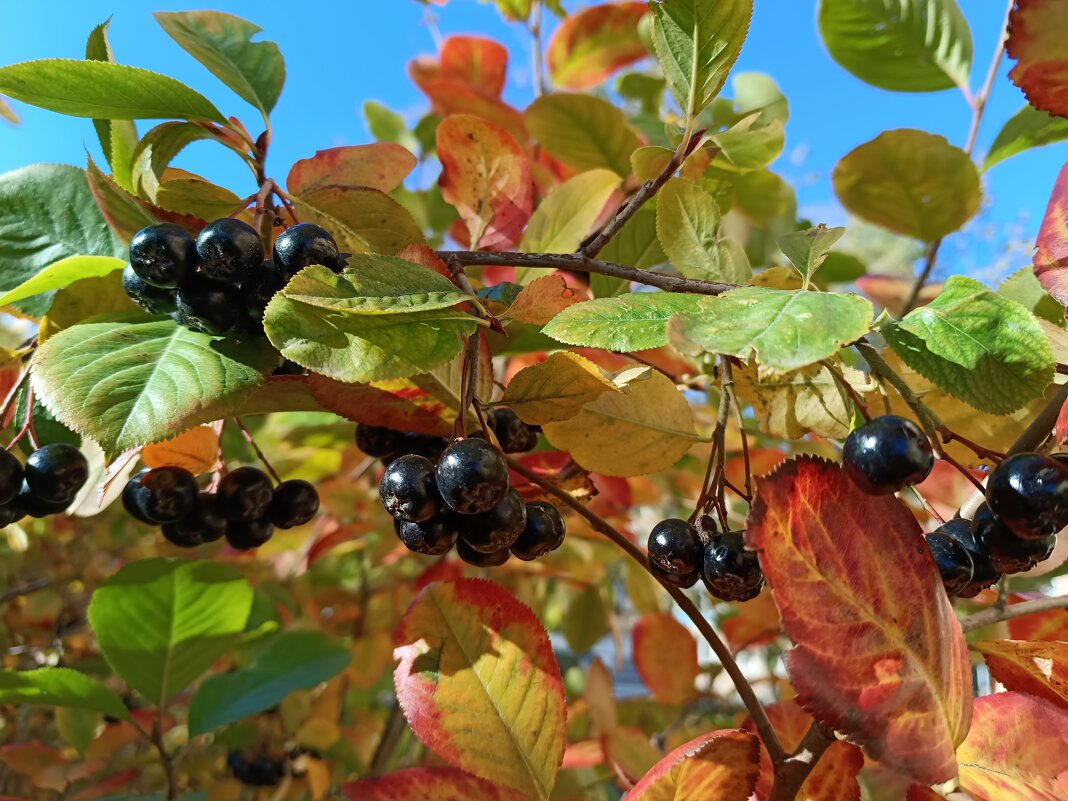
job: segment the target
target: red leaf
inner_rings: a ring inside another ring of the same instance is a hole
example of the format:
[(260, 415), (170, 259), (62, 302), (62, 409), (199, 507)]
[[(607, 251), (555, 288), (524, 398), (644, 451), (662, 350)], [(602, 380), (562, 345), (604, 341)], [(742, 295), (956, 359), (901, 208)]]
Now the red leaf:
[(417, 158), (402, 146), (387, 141), (357, 146), (344, 146), (317, 151), (313, 157), (297, 161), (290, 170), (287, 180), (287, 189), (290, 193), (302, 195), (323, 187), (333, 185), (370, 187), (388, 193), (400, 185), (417, 164)]
[(451, 425), (442, 416), (443, 408), (423, 391), (405, 382), (384, 382), (382, 388), (370, 385), (344, 383), (313, 373), (308, 376), (308, 387), (318, 402), (331, 411), (357, 423), (382, 426), (398, 430), (445, 437), (451, 433)]
[(696, 642), (689, 630), (668, 613), (652, 613), (640, 617), (632, 631), (632, 647), (634, 660), (638, 674), (658, 702), (671, 705), (682, 705), (696, 697), (695, 680), (700, 671)]
[(908, 790), (905, 801), (945, 801), (944, 797), (929, 787), (920, 785), (912, 785)]
[(516, 109), (500, 100), (487, 96), (459, 81), (442, 78), (438, 78), (420, 83), (420, 87), (432, 101), (435, 111), (444, 118), (454, 114), (468, 114), (482, 118), (501, 127), (514, 137), (524, 148), (529, 138), (522, 115)]
[[(1037, 641), (1035, 640), (1068, 641), (1068, 610), (1051, 610), (1009, 620), (1006, 624), (1008, 628), (1009, 636), (1015, 640)], [(1022, 595), (1012, 595), (1009, 600), (1010, 605), (1034, 600), (1034, 598)]]
[(778, 610), (770, 593), (762, 593), (750, 602), (736, 605), (732, 608), (733, 615), (721, 621), (721, 627), (731, 649), (736, 652), (748, 647), (766, 644), (775, 640), (781, 633)]
[(1033, 262), (1033, 269), (1041, 285), (1062, 305), (1068, 304), (1068, 163), (1061, 169), (1054, 187), (1038, 234)]
[(674, 750), (658, 762), (625, 797), (625, 801), (672, 801), (676, 799), (707, 799), (711, 801), (746, 801), (752, 792), (758, 773), (758, 740), (749, 733), (739, 730), (722, 730), (695, 738)]
[(498, 125), (471, 115), (455, 115), (446, 118), (439, 126), (436, 133), (437, 151), (443, 167), (440, 184), (444, 199), (455, 207), (465, 223), (472, 249), (506, 250), (518, 242), (533, 210), (533, 188), (528, 161), (514, 137)]
[(1055, 433), (1057, 444), (1062, 447), (1068, 440), (1068, 402), (1065, 402), (1059, 411), (1055, 426)]
[(581, 90), (599, 85), (615, 71), (649, 55), (639, 35), (638, 28), (640, 20), (649, 10), (645, 2), (623, 2), (591, 6), (567, 17), (550, 39), (547, 52), (549, 70), (556, 84), (566, 89)]
[(1068, 62), (1064, 55), (1064, 42), (1068, 34), (1068, 20), (1062, 0), (1017, 0), (1016, 7), (1010, 17), (1010, 33), (1007, 43), (1008, 54), (1019, 62), (1010, 72), (1010, 78), (1024, 93), (1032, 105), (1055, 115), (1068, 116)]
[(781, 614), (784, 631), (796, 643), (785, 659), (801, 705), (821, 721), (863, 747), (870, 756), (920, 782), (930, 784), (949, 780), (957, 773), (954, 749), (968, 730), (972, 679), (965, 640), (917, 523), (906, 507), (893, 496), (866, 496), (848, 478), (839, 465), (818, 458), (804, 457), (789, 461), (758, 483), (745, 534), (747, 545), (760, 552), (760, 561)]
[(397, 256), (408, 261), (424, 266), (454, 281), (453, 276), (446, 264), (439, 258), (434, 250), (422, 243), (414, 243), (397, 252)]
[(512, 790), (501, 787), (451, 767), (425, 767), (421, 768), (408, 768), (346, 784), (341, 787), (344, 796), (352, 801), (411, 801), (416, 798), (422, 801), (523, 801), (524, 796)]
[(505, 84), (508, 61), (508, 50), (497, 42), (483, 37), (459, 35), (449, 37), (444, 41), (438, 59), (424, 56), (417, 59), (408, 66), (414, 82), (426, 92), (426, 85), (436, 80), (443, 79), (461, 84), (491, 99), (499, 98)]
[(1041, 698), (1068, 709), (1068, 642), (1064, 642), (999, 640), (981, 642), (974, 645), (974, 649), (983, 655), (992, 676), (1009, 690), (1023, 692)]
[(1062, 801), (1068, 797), (1068, 712), (1023, 694), (1006, 692), (975, 699), (972, 726), (967, 738), (958, 750), (961, 787), (979, 801)]

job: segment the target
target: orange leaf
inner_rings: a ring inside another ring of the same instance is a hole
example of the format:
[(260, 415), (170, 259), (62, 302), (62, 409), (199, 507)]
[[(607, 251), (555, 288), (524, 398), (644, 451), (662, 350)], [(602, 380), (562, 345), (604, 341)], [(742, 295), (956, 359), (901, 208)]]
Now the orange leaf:
[(721, 620), (722, 631), (732, 650), (736, 652), (748, 647), (766, 644), (775, 640), (781, 633), (778, 610), (769, 593), (762, 593), (750, 602), (733, 606), (733, 616)]
[(1010, 33), (1007, 43), (1008, 54), (1019, 62), (1010, 72), (1010, 79), (1023, 91), (1031, 105), (1058, 116), (1068, 116), (1068, 62), (1064, 57), (1064, 42), (1068, 34), (1068, 20), (1062, 0), (1018, 0), (1010, 18)]
[(341, 787), (343, 795), (352, 801), (410, 801), (415, 798), (424, 801), (522, 801), (523, 796), (513, 791), (493, 784), (451, 767), (436, 767), (408, 768), (346, 784)]
[(440, 55), (440, 75), (444, 78), (459, 81), (492, 97), (499, 97), (504, 87), (508, 62), (508, 51), (504, 46), (490, 39), (474, 36), (450, 36), (443, 43)]
[(758, 740), (749, 733), (739, 730), (722, 730), (695, 738), (674, 750), (658, 762), (625, 797), (625, 801), (670, 801), (686, 799), (707, 799), (711, 801), (746, 801), (752, 792), (758, 773)]
[(1062, 801), (1068, 797), (1068, 712), (1020, 693), (1006, 692), (975, 699), (972, 728), (958, 750), (961, 787), (979, 801)]
[(562, 764), (562, 769), (582, 769), (604, 764), (605, 756), (601, 743), (595, 740), (585, 740), (567, 745)]
[(506, 313), (507, 317), (516, 321), (534, 325), (543, 326), (564, 309), (586, 299), (568, 286), (563, 276), (559, 274), (550, 274), (536, 279), (521, 290)]
[(919, 782), (930, 784), (950, 780), (956, 773), (954, 748), (968, 732), (972, 678), (966, 643), (915, 518), (897, 497), (864, 495), (838, 465), (821, 459), (804, 457), (789, 461), (758, 483), (747, 525), (746, 545), (760, 552), (760, 560), (782, 618), (783, 629), (796, 645), (785, 658), (800, 704), (824, 724), (845, 734), (873, 758)]
[[(797, 796), (797, 801), (859, 801), (860, 791), (857, 776), (864, 764), (863, 754), (857, 747), (842, 741), (836, 741), (828, 748), (802, 786)], [(787, 753), (791, 753), (798, 748), (814, 720), (794, 699), (767, 706), (766, 712)], [(774, 781), (773, 767), (765, 749), (761, 748), (760, 757), (760, 774), (755, 791), (755, 796), (762, 801), (768, 797)]]
[(1068, 304), (1068, 163), (1060, 171), (1051, 195), (1036, 241), (1036, 249), (1033, 259), (1033, 269), (1042, 287), (1061, 304)]
[(617, 721), (613, 676), (599, 657), (595, 657), (590, 665), (586, 676), (583, 697), (587, 704), (590, 727), (590, 736), (597, 737), (604, 735), (616, 727)]
[[(1006, 624), (1011, 638), (1015, 640), (1035, 641), (1039, 640), (1068, 641), (1068, 610), (1052, 610), (1009, 620)], [(1011, 595), (1009, 601), (1010, 605), (1035, 599), (1024, 595)]]
[(700, 671), (696, 641), (690, 632), (669, 613), (651, 613), (641, 617), (634, 626), (632, 633), (633, 658), (640, 677), (658, 702), (673, 705), (682, 705), (696, 697), (695, 680)]
[(446, 762), (482, 778), (515, 789), (534, 799), (548, 799), (563, 757), (566, 731), (565, 700), (561, 676), (546, 632), (534, 613), (501, 586), (485, 580), (466, 579), (455, 582), (427, 586), (410, 606), (395, 634), (397, 667), (394, 675), (397, 698), (415, 735)]
[(567, 17), (553, 35), (548, 45), (547, 56), (549, 70), (555, 83), (565, 89), (578, 90), (590, 88), (603, 83), (614, 71), (649, 55), (638, 33), (639, 22), (648, 11), (648, 5), (643, 2), (624, 2), (591, 6)]
[(389, 193), (400, 185), (417, 164), (415, 156), (398, 144), (387, 142), (378, 142), (364, 145), (336, 147), (317, 151), (313, 157), (297, 161), (290, 170), (287, 180), (287, 192), (300, 195), (331, 185), (368, 187)]
[(360, 384), (343, 383), (314, 373), (309, 375), (308, 386), (313, 395), (325, 408), (354, 422), (437, 436), (446, 436), (451, 433), (451, 426), (443, 416), (445, 409), (422, 390), (404, 381), (386, 382), (380, 387)]
[(147, 445), (142, 449), (141, 458), (145, 465), (151, 468), (166, 466), (182, 467), (197, 475), (211, 471), (218, 461), (220, 444), (218, 435), (212, 426), (196, 426), (170, 439)]
[(443, 167), (440, 185), (444, 199), (455, 207), (465, 223), (472, 249), (507, 250), (519, 240), (533, 210), (533, 188), (528, 161), (514, 137), (500, 126), (475, 116), (459, 114), (443, 119), (436, 132), (437, 151)]
[(524, 147), (529, 138), (527, 133), (523, 116), (516, 109), (500, 100), (483, 94), (462, 82), (445, 78), (438, 78), (421, 82), (420, 87), (432, 102), (436, 112), (444, 117), (456, 114), (470, 114), (494, 123), (508, 132)]
[(1034, 642), (1007, 640), (979, 642), (972, 647), (982, 654), (993, 677), (1009, 690), (1023, 692), (1041, 698), (1068, 709), (1068, 642)]
[(424, 266), (453, 281), (453, 276), (448, 267), (437, 255), (435, 251), (423, 243), (414, 243), (397, 252), (397, 256), (408, 261)]
[(628, 787), (645, 775), (662, 757), (662, 753), (652, 745), (649, 736), (638, 728), (621, 726), (614, 729), (602, 738), (603, 749), (605, 757), (614, 767), (616, 771), (626, 778)]

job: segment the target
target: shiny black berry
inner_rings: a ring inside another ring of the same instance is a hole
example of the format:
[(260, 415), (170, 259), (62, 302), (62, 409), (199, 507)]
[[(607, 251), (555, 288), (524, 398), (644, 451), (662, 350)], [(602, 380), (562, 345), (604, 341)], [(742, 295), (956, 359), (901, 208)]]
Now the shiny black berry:
[(998, 573), (1011, 574), (1025, 572), (1049, 557), (1056, 543), (1056, 536), (1052, 535), (1039, 539), (1022, 539), (1018, 537), (994, 515), (987, 504), (982, 504), (976, 511), (972, 521), (972, 527), (986, 543), (990, 554), (991, 564)]
[(493, 553), (511, 547), (522, 533), (526, 525), (526, 506), (519, 494), (513, 489), (509, 489), (495, 507), (488, 511), (467, 517), (463, 522), (461, 536), (473, 549), (483, 553)]
[(456, 553), (463, 561), (476, 567), (486, 568), (499, 566), (507, 562), (511, 555), (509, 549), (504, 549), (488, 554), (477, 551), (461, 538), (456, 545)]
[(196, 248), (201, 272), (210, 279), (231, 284), (243, 281), (251, 277), (264, 260), (264, 248), (257, 231), (245, 222), (232, 218), (224, 218), (215, 221), (206, 226), (197, 237)]
[(429, 519), (442, 509), (442, 499), (436, 484), (434, 465), (425, 457), (414, 455), (406, 455), (395, 460), (387, 466), (380, 481), (379, 492), (382, 504), (394, 518), (407, 522), (418, 522)]
[(398, 537), (408, 550), (425, 555), (438, 556), (448, 553), (455, 546), (460, 534), (460, 519), (455, 513), (443, 512), (425, 521), (419, 522), (404, 522), (394, 519), (394, 528)]
[(124, 488), (121, 497), (122, 504), (126, 512), (135, 519), (147, 525), (155, 525), (156, 521), (149, 518), (138, 502), (138, 493), (143, 477), (151, 471), (148, 467), (130, 477)]
[(269, 541), (274, 532), (274, 527), (266, 517), (249, 521), (235, 521), (231, 520), (228, 524), (225, 536), (228, 543), (232, 548), (243, 551), (257, 548)]
[(263, 318), (267, 306), (276, 294), (284, 288), (287, 282), (286, 276), (282, 272), (271, 260), (265, 260), (253, 274), (241, 284), (242, 307), (245, 314), (244, 327), (256, 332), (263, 332)]
[(697, 529), (687, 521), (679, 519), (666, 519), (656, 524), (650, 534), (648, 542), (648, 556), (650, 564), (658, 570), (657, 575), (664, 577), (677, 586), (692, 586), (699, 576), (702, 563), (702, 548)]
[(702, 579), (709, 593), (720, 600), (732, 602), (743, 602), (755, 598), (764, 587), (764, 578), (756, 552), (745, 550), (742, 532), (726, 532), (717, 535), (704, 547)]
[(492, 425), (493, 430), (503, 451), (507, 453), (514, 453), (527, 452), (536, 447), (538, 439), (538, 429), (523, 422), (511, 409), (505, 408), (495, 409)]
[(162, 289), (173, 289), (196, 269), (196, 253), (194, 240), (186, 230), (175, 224), (165, 223), (143, 228), (135, 234), (130, 243), (130, 267), (143, 282)]
[[(192, 511), (172, 525), (179, 536), (184, 540), (199, 544), (214, 542), (224, 537), (228, 529), (228, 522), (223, 512), (220, 500), (214, 493), (200, 492)], [(166, 536), (166, 525), (163, 532)]]
[(507, 463), (502, 452), (484, 439), (470, 438), (452, 443), (442, 454), (437, 467), (437, 486), (446, 504), (455, 511), (464, 514), (476, 514), (493, 509), (503, 498), (510, 485)]
[(65, 443), (53, 443), (42, 447), (31, 454), (27, 460), (24, 470), (25, 481), (38, 499), (46, 503), (69, 505), (88, 480), (89, 468), (86, 458), (75, 446)]
[(274, 245), (273, 256), (276, 262), (290, 277), (309, 265), (320, 265), (336, 272), (340, 271), (338, 246), (331, 234), (319, 226), (309, 223), (301, 223), (290, 227), (278, 236)]
[(242, 318), (242, 301), (239, 289), (235, 286), (214, 281), (198, 273), (185, 280), (177, 292), (174, 318), (179, 324), (191, 329), (211, 334), (223, 334), (233, 329)]
[(995, 570), (992, 564), (989, 547), (986, 537), (986, 531), (981, 527), (973, 527), (972, 521), (959, 518), (955, 518), (940, 526), (937, 530), (951, 537), (964, 546), (972, 560), (972, 580), (957, 593), (958, 597), (967, 598), (975, 597), (980, 592), (1001, 579), (1002, 574)]
[(22, 484), (24, 476), (24, 468), (20, 461), (8, 451), (0, 450), (0, 505), (8, 503), (15, 498)]
[(129, 298), (152, 314), (172, 314), (176, 308), (176, 290), (159, 288), (147, 283), (136, 274), (130, 264), (123, 269), (122, 282), (124, 291)]
[(227, 764), (232, 774), (236, 780), (247, 786), (276, 786), (280, 784), (285, 775), (285, 765), (283, 761), (263, 756), (249, 758), (243, 753), (236, 751), (230, 751), (227, 757)]
[(273, 497), (273, 488), (271, 480), (267, 475), (257, 468), (246, 466), (238, 468), (224, 476), (220, 481), (217, 492), (223, 514), (228, 520), (248, 522), (266, 517)]
[(161, 524), (160, 530), (164, 538), (173, 545), (182, 548), (193, 548), (202, 544), (202, 541), (195, 537), (188, 534), (184, 531), (174, 522)]
[(513, 555), (524, 561), (531, 561), (557, 549), (562, 545), (566, 533), (564, 520), (554, 505), (544, 502), (531, 502), (526, 505), (526, 524), (518, 539), (512, 544), (510, 549)]
[(355, 440), (358, 448), (368, 456), (377, 457), (384, 457), (399, 454), (399, 448), (403, 436), (402, 432), (379, 426), (360, 424), (356, 427)]
[(62, 513), (70, 506), (72, 500), (58, 501), (53, 501), (42, 498), (39, 494), (24, 481), (17, 496), (10, 504), (15, 510), (23, 516), (28, 515), (35, 518), (41, 518)]
[(956, 597), (971, 584), (973, 577), (973, 561), (969, 552), (958, 539), (945, 531), (943, 527), (926, 534), (926, 541), (946, 592), (949, 597)]
[(195, 476), (184, 468), (168, 466), (153, 469), (140, 476), (136, 487), (133, 491), (133, 501), (148, 519), (158, 523), (174, 523), (192, 512), (197, 501), (199, 490)]
[(26, 516), (26, 512), (14, 499), (6, 504), (0, 505), (0, 529), (17, 522)]
[(1040, 540), (1056, 533), (1068, 524), (1068, 467), (1059, 461), (1034, 453), (1022, 453), (1008, 457), (993, 470), (987, 482), (986, 498), (992, 512), (1019, 538)]
[(313, 519), (319, 508), (320, 503), (318, 494), (314, 486), (305, 480), (293, 479), (281, 483), (275, 488), (268, 515), (272, 523), (278, 528), (287, 529), (306, 524)]
[(437, 462), (449, 443), (445, 438), (411, 432), (407, 432), (402, 435), (398, 453), (394, 455), (393, 459), (398, 455), (413, 454), (423, 456), (433, 462)]
[(869, 494), (890, 494), (922, 481), (929, 475), (934, 463), (933, 449), (925, 434), (912, 421), (893, 415), (886, 415), (869, 421), (849, 434), (843, 447), (843, 464), (847, 473), (860, 489)]

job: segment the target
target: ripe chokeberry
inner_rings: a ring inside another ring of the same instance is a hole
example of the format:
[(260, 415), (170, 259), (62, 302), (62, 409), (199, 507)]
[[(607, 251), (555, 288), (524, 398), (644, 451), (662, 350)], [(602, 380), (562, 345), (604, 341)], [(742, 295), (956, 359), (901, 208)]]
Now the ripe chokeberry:
[(254, 332), (263, 333), (263, 318), (267, 306), (276, 294), (284, 288), (287, 282), (286, 277), (273, 261), (267, 259), (249, 278), (242, 282), (240, 289), (243, 309), (246, 317), (244, 326)]
[(234, 778), (241, 783), (247, 786), (276, 786), (280, 784), (285, 775), (285, 765), (282, 760), (274, 759), (264, 756), (255, 757), (250, 759), (238, 751), (230, 751), (227, 756), (227, 763)]
[(502, 452), (484, 439), (469, 438), (454, 442), (445, 449), (439, 460), (436, 473), (438, 489), (447, 505), (452, 509), (462, 514), (476, 514), (493, 509), (503, 498), (510, 485), (507, 463)]
[(1034, 453), (1021, 453), (1007, 457), (992, 472), (987, 482), (986, 499), (991, 511), (1010, 530), (1019, 538), (1041, 540), (1055, 534), (1068, 524), (1068, 466), (1059, 461)]
[(13, 500), (21, 487), (24, 476), (24, 468), (20, 461), (9, 451), (0, 450), (0, 505), (6, 504)]
[(713, 537), (704, 548), (702, 578), (706, 588), (712, 596), (724, 601), (743, 602), (755, 598), (764, 587), (764, 578), (756, 552), (745, 550), (742, 532), (724, 532)]
[(223, 334), (233, 329), (241, 319), (242, 311), (241, 297), (238, 287), (212, 280), (199, 273), (191, 276), (184, 281), (177, 292), (174, 318), (179, 324), (191, 329), (214, 335)]
[(146, 282), (137, 275), (131, 266), (127, 265), (123, 270), (122, 283), (124, 291), (129, 298), (147, 311), (153, 314), (172, 314), (176, 308), (176, 291), (172, 289), (165, 289), (156, 287)]
[(457, 555), (464, 561), (476, 567), (484, 568), (501, 566), (510, 559), (511, 553), (507, 548), (499, 551), (487, 554), (476, 550), (469, 545), (462, 537), (457, 543), (456, 548)]
[(512, 554), (523, 561), (531, 561), (557, 549), (562, 545), (566, 532), (564, 520), (555, 506), (549, 503), (537, 501), (526, 504), (526, 525), (517, 540), (510, 547)]
[(153, 469), (140, 476), (133, 493), (133, 503), (142, 511), (144, 516), (156, 523), (174, 523), (192, 512), (196, 504), (199, 491), (195, 476), (183, 467), (165, 466)]
[(969, 552), (956, 537), (945, 531), (943, 526), (927, 534), (926, 541), (946, 592), (949, 597), (958, 596), (973, 580), (973, 561)]
[(863, 492), (876, 495), (891, 494), (925, 479), (933, 468), (934, 458), (932, 446), (924, 433), (912, 421), (893, 415), (885, 415), (871, 420), (850, 433), (843, 446), (843, 465), (848, 475)]
[(1025, 572), (1049, 557), (1056, 543), (1056, 536), (1052, 535), (1038, 539), (1023, 539), (1015, 535), (990, 509), (988, 504), (982, 504), (976, 511), (972, 521), (972, 528), (978, 532), (977, 537), (985, 541), (988, 547), (991, 563), (996, 571), (1003, 574), (1011, 574)]
[(222, 510), (219, 498), (213, 493), (203, 491), (198, 494), (196, 502), (191, 512), (172, 525), (177, 534), (183, 539), (198, 544), (214, 542), (225, 536), (228, 528), (228, 522)]
[(530, 451), (537, 445), (538, 437), (538, 429), (525, 423), (509, 408), (495, 409), (492, 424), (492, 428), (504, 453), (517, 453)]
[(199, 539), (190, 536), (184, 531), (174, 522), (161, 524), (160, 531), (166, 540), (177, 547), (184, 548), (193, 548), (198, 546), (202, 543)]
[(196, 241), (196, 249), (201, 271), (208, 279), (231, 284), (241, 282), (251, 277), (264, 260), (264, 250), (262, 242), (255, 228), (240, 220), (232, 218), (222, 218), (207, 225), (199, 234)]
[(656, 524), (650, 534), (648, 542), (648, 555), (650, 566), (657, 576), (676, 586), (685, 587), (693, 586), (700, 574), (702, 563), (702, 545), (696, 528), (685, 520), (670, 518)]
[(229, 545), (234, 549), (243, 551), (255, 549), (269, 541), (274, 532), (274, 526), (265, 518), (259, 518), (248, 521), (236, 521), (232, 520), (228, 523), (225, 537)]
[(379, 484), (379, 493), (382, 504), (393, 517), (404, 522), (419, 522), (430, 519), (441, 510), (443, 501), (436, 484), (434, 465), (425, 457), (414, 455), (407, 455), (394, 460), (385, 470)]
[(175, 224), (163, 223), (143, 228), (135, 234), (130, 243), (130, 268), (144, 282), (160, 289), (174, 289), (180, 282), (193, 273), (196, 267), (196, 253), (194, 240), (186, 230)]
[(423, 522), (404, 522), (394, 519), (395, 533), (408, 550), (425, 555), (438, 556), (448, 553), (455, 546), (460, 534), (459, 519), (455, 513), (443, 512)]
[(985, 530), (972, 526), (972, 521), (959, 518), (955, 518), (940, 526), (937, 530), (954, 539), (966, 549), (972, 560), (972, 580), (957, 593), (958, 597), (967, 598), (975, 597), (983, 590), (1001, 579), (1002, 574), (996, 571), (992, 565), (988, 543), (985, 538)]
[(64, 512), (70, 505), (73, 499), (62, 501), (53, 501), (43, 498), (31, 487), (24, 481), (17, 496), (10, 504), (24, 516), (28, 515), (35, 518), (42, 518)]
[(138, 490), (144, 476), (150, 472), (150, 468), (145, 468), (129, 479), (124, 487), (121, 497), (122, 504), (126, 512), (135, 519), (148, 525), (155, 525), (155, 521), (148, 517), (137, 501)]
[(33, 452), (27, 460), (24, 470), (25, 482), (40, 501), (51, 504), (69, 505), (88, 480), (89, 466), (85, 457), (78, 448), (66, 443), (53, 443), (44, 446)]
[(273, 496), (269, 509), (268, 517), (277, 528), (288, 529), (308, 523), (313, 519), (319, 508), (320, 503), (318, 494), (314, 486), (308, 482), (298, 479), (292, 479), (281, 483), (274, 489)]
[(273, 488), (270, 477), (257, 468), (247, 466), (236, 469), (226, 474), (219, 483), (217, 493), (223, 514), (229, 521), (248, 522), (266, 517), (273, 497)]
[(287, 275), (292, 276), (304, 268), (313, 265), (321, 265), (335, 272), (340, 272), (339, 250), (336, 242), (330, 233), (318, 226), (310, 223), (299, 223), (288, 228), (277, 237), (273, 250), (274, 260)]
[(402, 432), (379, 426), (360, 424), (356, 427), (355, 440), (358, 448), (367, 455), (373, 457), (386, 457), (399, 453), (401, 440), (403, 436)]
[(526, 506), (519, 494), (513, 489), (509, 489), (495, 507), (488, 511), (467, 517), (462, 524), (462, 539), (475, 550), (487, 554), (510, 548), (522, 533), (526, 525)]
[(15, 499), (0, 506), (0, 529), (10, 525), (20, 520), (25, 517), (26, 511), (17, 503)]

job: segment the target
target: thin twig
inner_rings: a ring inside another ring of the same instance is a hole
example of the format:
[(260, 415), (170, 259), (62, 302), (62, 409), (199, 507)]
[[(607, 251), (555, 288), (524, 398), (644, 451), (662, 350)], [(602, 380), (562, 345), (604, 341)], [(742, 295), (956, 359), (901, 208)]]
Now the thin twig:
[(1011, 455), (1019, 453), (1034, 451), (1048, 438), (1055, 425), (1062, 408), (1068, 401), (1068, 383), (1061, 386), (1047, 404), (1032, 421), (1028, 427), (1008, 449), (1007, 454)]
[(961, 626), (966, 633), (1001, 622), (1044, 612), (1056, 610), (1068, 609), (1068, 595), (1039, 599), (1006, 606), (1002, 608), (992, 607), (962, 619)]
[[(687, 595), (678, 588), (666, 583), (660, 582), (683, 612), (693, 623), (715, 653), (733, 682), (738, 693), (746, 707), (774, 764), (780, 764), (786, 757), (786, 753), (763, 707), (757, 698), (752, 686), (736, 663), (730, 650), (712, 626), (704, 617)], [(559, 500), (585, 519), (591, 526), (623, 550), (638, 564), (648, 571), (649, 567), (646, 554), (604, 519), (586, 507), (553, 483), (514, 459), (508, 458), (510, 468)]]
[(944, 238), (940, 238), (928, 243), (925, 250), (924, 259), (924, 267), (912, 286), (908, 297), (901, 312), (901, 317), (909, 313), (916, 305), (920, 296), (936, 265), (938, 254)]
[(399, 704), (395, 702), (392, 706), (380, 739), (369, 765), (369, 772), (371, 776), (378, 775), (384, 772), (405, 728), (406, 723), (404, 715)]
[(135, 730), (157, 750), (166, 776), (168, 786), (166, 796), (167, 801), (178, 801), (179, 797), (177, 779), (173, 758), (167, 750), (163, 739), (160, 722), (163, 711), (158, 710), (151, 732), (145, 729), (136, 719), (131, 716), (128, 721)]
[(543, 0), (536, 0), (532, 3), (528, 29), (532, 39), (532, 46), (533, 50), (532, 57), (534, 81), (534, 93), (536, 98), (548, 93), (544, 70), (542, 42), (542, 24)]
[(239, 417), (233, 417), (233, 421), (238, 428), (245, 440), (254, 451), (271, 476), (277, 485), (283, 482), (275, 470), (253, 437)]
[(53, 579), (44, 578), (31, 581), (21, 586), (12, 587), (0, 594), (0, 605), (13, 600), (53, 586), (55, 582)]

